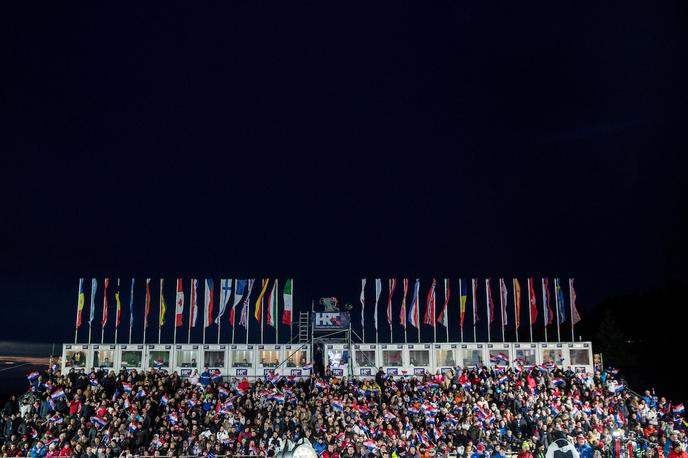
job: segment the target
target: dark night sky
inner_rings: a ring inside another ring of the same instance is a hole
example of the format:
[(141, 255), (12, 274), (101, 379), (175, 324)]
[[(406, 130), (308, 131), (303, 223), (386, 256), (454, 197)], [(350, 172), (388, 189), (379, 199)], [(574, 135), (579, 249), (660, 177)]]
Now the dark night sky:
[(687, 10), (685, 2), (533, 3), (393, 2), (387, 3), (243, 2), (165, 2), (158, 5), (48, 2), (3, 2), (0, 9), (2, 160), (0, 246), (0, 315), (4, 339), (60, 342), (71, 339), (78, 277), (169, 278), (168, 302), (173, 304), (172, 277), (295, 276), (299, 304), (327, 294), (355, 302), (361, 276), (438, 276), (575, 276), (583, 314), (607, 297), (658, 286), (687, 275), (686, 148)]

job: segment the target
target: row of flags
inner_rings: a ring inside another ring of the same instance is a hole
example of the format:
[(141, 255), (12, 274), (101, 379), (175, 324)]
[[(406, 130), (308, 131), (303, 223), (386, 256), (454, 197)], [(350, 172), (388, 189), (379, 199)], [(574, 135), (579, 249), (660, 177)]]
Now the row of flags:
[[(221, 279), (219, 303), (216, 311), (214, 279), (204, 279), (203, 327), (208, 327), (214, 324), (220, 325), (232, 297), (228, 321), (231, 326), (235, 326), (236, 308), (241, 304), (239, 325), (247, 327), (251, 293), (254, 285), (255, 279)], [(276, 328), (279, 315), (279, 279), (263, 279), (260, 293), (254, 307), (254, 317), (261, 322), (264, 297), (269, 289), (267, 300), (267, 324)], [(293, 310), (293, 279), (287, 279), (282, 287), (283, 305), (281, 324), (292, 326)], [(197, 327), (199, 311), (198, 298), (199, 279), (191, 279), (189, 286), (189, 310), (188, 327)], [(176, 293), (174, 313), (174, 327), (184, 326), (185, 296), (183, 280), (179, 277), (176, 281)], [(84, 279), (80, 277), (79, 284), (76, 323), (77, 331), (83, 323), (82, 318), (86, 295)], [(164, 293), (164, 279), (160, 279), (158, 326), (162, 328), (166, 324), (167, 304)], [(90, 327), (95, 318), (98, 281), (93, 277), (91, 284), (88, 323)], [(105, 277), (103, 285), (103, 304), (101, 320), (102, 328), (107, 324), (109, 311), (108, 292), (110, 285), (110, 279)], [(145, 280), (144, 328), (148, 327), (151, 305), (151, 278)], [(120, 296), (121, 283), (119, 277), (116, 282), (115, 299), (115, 328), (120, 327), (122, 307)], [(129, 326), (134, 324), (134, 297), (135, 279), (132, 277), (129, 298)]]
[[(499, 310), (495, 312), (495, 300), (492, 293), (492, 278), (486, 278), (484, 283), (485, 293), (485, 315), (488, 326), (494, 322), (497, 314), (501, 315), (502, 326), (512, 323), (517, 331), (521, 325), (522, 288), (518, 278), (512, 278), (510, 287), (504, 278), (499, 278), (497, 283)], [(554, 278), (552, 287), (548, 278), (541, 278), (540, 285), (543, 322), (545, 327), (551, 325), (555, 320), (558, 325), (567, 321), (567, 309), (564, 289), (559, 278)], [(448, 310), (452, 296), (451, 279), (444, 279), (443, 286), (444, 295), (438, 315), (436, 310), (437, 306), (438, 282), (433, 278), (427, 293), (422, 323), (434, 327), (438, 324), (448, 328)], [(409, 304), (409, 278), (401, 279), (402, 289), (398, 319), (401, 326), (406, 330), (407, 324), (419, 330), (421, 324), (420, 317), (421, 300), (420, 279), (415, 279)], [(469, 280), (458, 279), (458, 309), (460, 314), (459, 327), (463, 333), (469, 299), (469, 287), (472, 307), (472, 320), (473, 324), (481, 320), (480, 313), (480, 281), (474, 278)], [(533, 278), (528, 278), (526, 282), (527, 302), (530, 326), (537, 324), (539, 316), (537, 286)], [(394, 319), (392, 309), (397, 283), (396, 279), (388, 279), (386, 315), (388, 326), (392, 329)], [(570, 318), (572, 328), (581, 319), (576, 306), (576, 296), (573, 277), (568, 282)], [(382, 278), (375, 280), (374, 329), (378, 332), (378, 307), (382, 291)], [(362, 326), (365, 330), (365, 315), (367, 279), (362, 279), (360, 297)], [(509, 316), (509, 304), (513, 304), (513, 321)], [(553, 289), (554, 298), (550, 297)]]

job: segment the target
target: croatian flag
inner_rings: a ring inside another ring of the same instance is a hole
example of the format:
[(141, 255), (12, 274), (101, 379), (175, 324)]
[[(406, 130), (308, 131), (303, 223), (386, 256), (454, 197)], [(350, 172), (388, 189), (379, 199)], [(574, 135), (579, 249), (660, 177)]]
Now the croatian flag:
[(212, 371), (211, 376), (212, 381), (216, 382), (221, 380), (222, 378), (222, 372), (218, 369), (214, 369), (216, 370)]
[(499, 384), (506, 384), (508, 382), (508, 378), (505, 374), (504, 376), (500, 377), (498, 381)]
[(417, 414), (419, 413), (419, 409), (415, 407), (409, 407), (407, 410), (408, 413), (413, 414)]
[(66, 396), (63, 390), (62, 389), (58, 389), (51, 394), (51, 399), (56, 400), (62, 397), (66, 398)]
[(91, 422), (101, 428), (105, 427), (107, 425), (107, 421), (104, 419), (100, 417), (96, 416), (92, 417), (91, 418)]
[(622, 384), (617, 384), (619, 385), (610, 385), (609, 390), (609, 391), (614, 393), (618, 393), (624, 390), (625, 388), (626, 387)]
[(126, 393), (130, 393), (132, 391), (132, 387), (131, 384), (124, 382), (122, 384), (123, 389)]
[(228, 390), (222, 387), (219, 387), (218, 390), (218, 394), (223, 397), (227, 397), (229, 394)]
[(677, 415), (683, 414), (685, 411), (684, 406), (682, 403), (673, 407), (672, 412)]
[(176, 413), (173, 412), (169, 414), (167, 418), (169, 423), (173, 424), (173, 425), (177, 424), (178, 420), (178, 417)]
[(136, 397), (138, 399), (142, 399), (146, 394), (144, 390), (142, 389), (140, 389), (137, 394)]
[(315, 382), (315, 387), (319, 389), (327, 389), (328, 387), (327, 383), (326, 383), (323, 381), (319, 380)]
[(332, 400), (331, 404), (333, 409), (336, 411), (340, 411), (340, 412), (344, 410), (344, 406), (341, 400), (334, 399), (336, 400)]
[(58, 414), (55, 414), (55, 415), (49, 418), (49, 422), (56, 424), (62, 424), (64, 420), (63, 420), (62, 416), (61, 418)]
[(560, 377), (555, 377), (552, 381), (553, 385), (556, 386), (564, 386), (566, 383), (564, 379)]
[(191, 409), (195, 407), (197, 402), (192, 399), (188, 399), (186, 402), (187, 406)]
[(384, 417), (385, 420), (392, 421), (397, 419), (397, 417), (393, 414), (390, 412), (385, 412)]
[(314, 363), (310, 362), (303, 366), (304, 371), (305, 370), (313, 370), (313, 364)]
[(129, 432), (134, 433), (138, 428), (138, 423), (134, 421), (132, 421), (129, 426)]
[(34, 371), (27, 375), (27, 379), (30, 381), (32, 381), (38, 378), (40, 374), (39, 373), (38, 371)]
[(89, 379), (90, 386), (94, 386), (94, 387), (99, 385), (98, 380), (94, 378)]
[(363, 445), (370, 451), (374, 451), (377, 450), (378, 447), (376, 442), (372, 440), (365, 440), (367, 441), (363, 441)]
[(235, 393), (240, 397), (244, 396), (245, 395), (245, 391), (242, 389), (238, 387), (237, 386), (234, 390)]
[(167, 395), (163, 395), (160, 402), (160, 405), (165, 406), (168, 404), (169, 398), (168, 399)]

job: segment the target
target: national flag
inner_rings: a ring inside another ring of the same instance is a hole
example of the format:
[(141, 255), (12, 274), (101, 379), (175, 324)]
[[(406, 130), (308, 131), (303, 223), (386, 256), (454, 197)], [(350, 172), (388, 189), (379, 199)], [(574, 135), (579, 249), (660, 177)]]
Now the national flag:
[(278, 279), (274, 279), (272, 287), (268, 298), (267, 317), (267, 325), (271, 326), (276, 328), (278, 321), (278, 296), (279, 292), (278, 283)]
[(123, 382), (122, 385), (123, 389), (125, 393), (131, 393), (132, 389), (132, 385), (131, 384), (127, 382)]
[(293, 278), (290, 278), (285, 281), (283, 292), (283, 300), (284, 306), (282, 318), (282, 324), (288, 326), (292, 326), (293, 306)]
[(248, 308), (249, 310), (250, 297), (255, 280), (250, 278), (248, 281), (248, 289), (243, 301), (241, 315), (239, 324), (244, 327), (248, 330), (248, 319), (249, 315)]
[(538, 315), (538, 311), (536, 299), (536, 295), (533, 278), (528, 278), (527, 282), (528, 284), (529, 295), (530, 313), (530, 325), (536, 324)]
[(476, 279), (472, 279), (472, 297), (473, 311), (473, 315), (474, 323), (480, 320), (477, 310), (478, 310), (477, 295), (478, 284), (478, 280)]
[(190, 296), (189, 300), (190, 310), (190, 326), (195, 327), (197, 322), (198, 312), (197, 294), (198, 284), (198, 279), (190, 279)]
[(445, 298), (442, 310), (437, 320), (437, 322), (448, 328), (448, 305), (450, 297), (450, 279), (444, 279), (444, 288)]
[(49, 422), (51, 423), (58, 424), (62, 424), (64, 420), (59, 414), (56, 414), (49, 418)]
[(94, 416), (90, 418), (91, 422), (99, 427), (99, 429), (104, 427), (107, 425), (107, 421), (106, 420), (102, 418), (97, 416)]
[(80, 278), (79, 281), (78, 297), (77, 306), (76, 329), (80, 327), (82, 323), (82, 313), (85, 303), (84, 280), (83, 278)]
[(512, 282), (514, 291), (515, 313), (515, 328), (519, 330), (520, 324), (520, 312), (521, 296), (521, 292), (520, 283), (517, 278), (513, 278)]
[(684, 413), (685, 411), (684, 405), (681, 403), (682, 404), (675, 405), (672, 409), (672, 413), (676, 415), (680, 415)]
[(436, 280), (437, 279), (433, 278), (432, 284), (427, 296), (426, 305), (426, 309), (423, 323), (434, 327), (436, 297), (435, 299)]
[(505, 374), (498, 379), (498, 384), (506, 384), (508, 382), (508, 378)]
[(368, 449), (366, 450), (373, 452), (377, 450), (378, 448), (377, 443), (373, 440), (366, 440), (361, 443)]
[(366, 279), (362, 279), (361, 282), (361, 291), (360, 295), (361, 311), (361, 325), (363, 330), (365, 330), (365, 317), (364, 319), (365, 312), (364, 314), (365, 306), (365, 293)]
[(406, 323), (407, 319), (406, 314), (406, 301), (408, 290), (408, 279), (404, 278), (402, 281), (403, 289), (403, 293), (402, 300), (399, 317), (401, 326), (405, 328), (407, 327)]
[(626, 387), (622, 384), (613, 384), (609, 386), (609, 391), (613, 393), (617, 393), (622, 392), (625, 388)]
[(397, 420), (397, 416), (392, 413), (388, 411), (387, 410), (384, 414), (384, 419), (388, 421), (392, 421)]
[(333, 410), (341, 412), (344, 410), (344, 405), (342, 401), (337, 399), (335, 399), (331, 401), (331, 403)]
[(254, 317), (257, 321), (261, 321), (262, 310), (263, 304), (264, 296), (266, 292), (270, 278), (262, 279), (262, 288), (256, 301), (255, 306), (254, 313)]
[(38, 371), (33, 371), (27, 375), (27, 379), (30, 381), (32, 381), (38, 378), (40, 375)]
[(488, 323), (492, 323), (495, 319), (494, 314), (494, 303), (493, 298), (491, 293), (490, 278), (486, 278), (486, 290), (488, 305), (487, 309), (488, 311)]
[(116, 328), (118, 328), (120, 323), (121, 315), (121, 311), (120, 290), (120, 280), (118, 277), (117, 282), (117, 287), (115, 295), (116, 305)]
[(160, 297), (159, 302), (160, 300), (159, 315), (159, 327), (163, 326), (165, 322), (166, 307), (166, 303), (164, 297), (164, 279), (160, 279)]
[(466, 311), (467, 297), (467, 287), (466, 282), (459, 278), (460, 294), (460, 326), (463, 330)]
[(62, 398), (66, 398), (66, 396), (63, 390), (62, 389), (58, 389), (51, 393), (51, 398), (52, 400), (56, 400), (62, 397)]
[(552, 384), (555, 386), (565, 386), (566, 384), (565, 380), (563, 378), (559, 377), (556, 377), (552, 379)]
[(177, 424), (178, 420), (178, 417), (176, 413), (175, 412), (171, 412), (167, 417), (168, 422), (173, 425)]
[(161, 406), (166, 406), (168, 404), (169, 400), (168, 396), (167, 395), (163, 395), (161, 398), (160, 403)]
[(502, 317), (503, 325), (508, 325), (507, 303), (508, 301), (508, 293), (506, 284), (503, 278), (500, 278), (499, 281), (500, 297), (500, 301)]
[(229, 321), (232, 326), (235, 326), (236, 312), (236, 307), (241, 301), (246, 291), (247, 280), (236, 280), (234, 298), (233, 304), (230, 310), (230, 314)]
[(392, 328), (392, 301), (394, 292), (396, 287), (397, 280), (393, 278), (388, 280), (389, 292), (387, 304), (387, 318), (390, 329)]
[(175, 326), (178, 327), (183, 326), (184, 297), (183, 288), (183, 282), (182, 278), (178, 278), (176, 286), (176, 295), (175, 318)]
[(551, 308), (550, 301), (549, 287), (548, 278), (542, 278), (542, 289), (543, 305), (544, 321), (545, 325), (550, 325), (553, 320), (553, 312)]
[(145, 390), (141, 389), (137, 392), (136, 397), (137, 399), (141, 399), (145, 397), (146, 395), (146, 394)]
[(565, 305), (564, 298), (563, 290), (561, 287), (559, 278), (555, 278), (554, 280), (555, 294), (555, 298), (556, 306), (559, 312), (559, 323), (563, 323), (566, 319)]
[(219, 387), (218, 390), (218, 394), (223, 397), (227, 397), (229, 395), (229, 391), (226, 389), (222, 387)]
[(313, 362), (310, 362), (308, 363), (302, 367), (302, 369), (307, 370), (312, 370), (313, 368)]
[(214, 284), (213, 279), (205, 279), (205, 283), (204, 320), (204, 327), (210, 327), (213, 323), (212, 316), (214, 305)]
[[(227, 306), (232, 292), (232, 279), (221, 279), (220, 300), (219, 309), (218, 314), (215, 320), (216, 324), (220, 325), (221, 322), (221, 318), (225, 312)], [(230, 319), (231, 322), (231, 316)]]
[(550, 406), (550, 410), (553, 416), (558, 416), (560, 412), (558, 407), (554, 404), (551, 404)]
[(374, 327), (377, 333), (378, 327), (378, 308), (379, 300), (381, 293), (381, 279), (375, 279), (375, 296), (374, 319)]
[(37, 439), (39, 435), (35, 428), (32, 427), (31, 432), (31, 438), (35, 440), (36, 439)]
[(219, 369), (215, 369), (213, 370), (212, 370), (210, 375), (213, 382), (219, 382), (221, 381), (223, 376), (221, 370)]
[(92, 378), (88, 380), (91, 386), (95, 387), (99, 385), (98, 381), (96, 378)]
[(149, 312), (150, 312), (151, 297), (150, 290), (150, 283), (151, 279), (147, 277), (146, 282), (146, 293), (145, 298), (144, 325), (144, 329), (147, 328)]
[(419, 283), (419, 279), (415, 280), (413, 299), (409, 311), (408, 319), (410, 324), (418, 329), (419, 327), (419, 289), (420, 285)]
[(574, 325), (578, 323), (581, 319), (578, 311), (576, 305), (576, 295), (574, 287), (574, 279), (570, 277), (569, 282), (569, 295), (571, 308), (572, 318), (572, 324)]
[(196, 405), (197, 403), (198, 402), (192, 399), (187, 399), (186, 402), (186, 404), (189, 409), (193, 409)]
[(109, 278), (105, 278), (104, 283), (104, 293), (103, 310), (101, 324), (103, 327), (106, 325), (108, 318), (108, 304), (107, 291), (109, 284)]
[(326, 389), (328, 388), (328, 384), (325, 382), (321, 380), (317, 380), (315, 383), (315, 387), (319, 389)]
[(97, 280), (94, 278), (92, 278), (91, 289), (91, 299), (89, 315), (89, 325), (91, 325), (95, 315), (95, 299), (97, 288)]
[(133, 277), (131, 281), (130, 296), (129, 306), (130, 308), (130, 327), (133, 326), (134, 320), (133, 302), (134, 294), (134, 288), (135, 280)]
[[(106, 430), (103, 436), (102, 444), (109, 444), (111, 439), (110, 431), (108, 430)], [(58, 439), (53, 439), (53, 441), (56, 441)]]

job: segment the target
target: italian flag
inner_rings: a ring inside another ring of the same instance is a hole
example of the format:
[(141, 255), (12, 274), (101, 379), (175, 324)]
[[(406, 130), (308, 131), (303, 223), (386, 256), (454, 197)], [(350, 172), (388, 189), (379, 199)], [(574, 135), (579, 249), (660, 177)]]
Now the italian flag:
[(292, 326), (293, 297), (293, 279), (287, 279), (284, 286), (283, 296), (284, 304), (284, 309), (282, 319), (282, 324)]
[(267, 318), (267, 324), (270, 326), (277, 327), (278, 303), (278, 279), (275, 279), (268, 299)]

